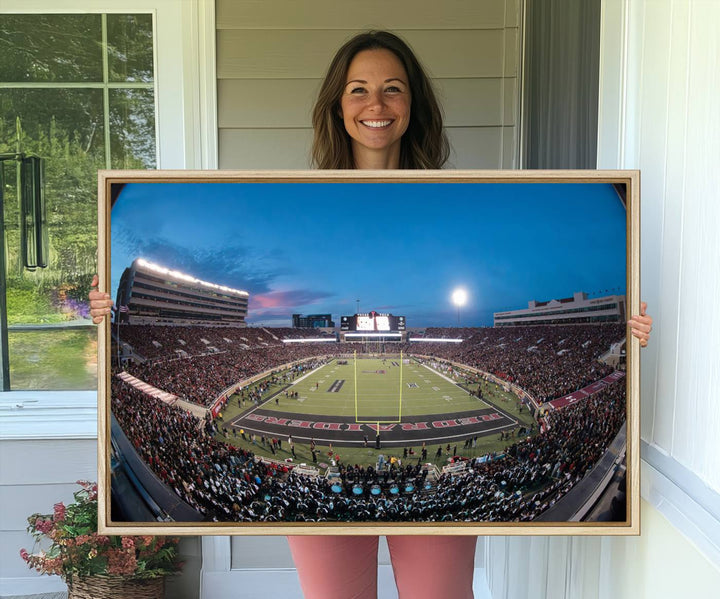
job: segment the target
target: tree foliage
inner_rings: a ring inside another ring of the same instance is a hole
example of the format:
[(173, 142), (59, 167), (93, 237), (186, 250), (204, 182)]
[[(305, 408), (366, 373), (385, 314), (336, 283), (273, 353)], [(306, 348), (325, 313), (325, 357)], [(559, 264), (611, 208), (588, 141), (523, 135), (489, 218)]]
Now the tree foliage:
[[(39, 156), (45, 160), (45, 191), (50, 248), (49, 267), (30, 272), (21, 267), (19, 211), (14, 160), (4, 162), (4, 232), (9, 297), (18, 292), (10, 303), (10, 310), (17, 308), (19, 298), (36, 303), (35, 307), (23, 312), (34, 313), (50, 304), (56, 308), (68, 299), (83, 300), (87, 297), (92, 274), (97, 272), (97, 170), (104, 168), (151, 168), (155, 166), (154, 98), (152, 89), (110, 89), (108, 94), (110, 131), (106, 131), (105, 108), (103, 85), (103, 50), (108, 50), (109, 82), (152, 82), (152, 20), (150, 15), (107, 15), (107, 48), (102, 45), (101, 15), (66, 14), (62, 15), (4, 15), (0, 21), (0, 81), (21, 83), (84, 84), (90, 87), (4, 88), (0, 91), (0, 153), (22, 152)], [(10, 312), (10, 321), (17, 321)], [(110, 163), (106, 161), (109, 147)]]

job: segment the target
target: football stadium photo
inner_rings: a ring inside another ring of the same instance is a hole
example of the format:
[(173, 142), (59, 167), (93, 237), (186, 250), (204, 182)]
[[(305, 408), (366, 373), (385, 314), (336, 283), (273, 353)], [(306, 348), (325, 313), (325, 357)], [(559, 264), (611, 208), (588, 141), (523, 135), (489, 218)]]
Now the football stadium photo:
[(626, 219), (624, 188), (607, 183), (469, 183), (149, 182), (113, 185), (109, 280), (114, 301), (109, 344), (109, 451), (112, 523), (495, 523), (626, 522), (626, 430)]

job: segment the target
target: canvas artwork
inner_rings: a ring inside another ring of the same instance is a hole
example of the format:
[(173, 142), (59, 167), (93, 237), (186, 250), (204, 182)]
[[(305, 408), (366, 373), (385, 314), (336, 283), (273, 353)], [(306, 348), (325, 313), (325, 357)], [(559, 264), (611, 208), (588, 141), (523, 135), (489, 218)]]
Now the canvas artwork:
[(210, 172), (108, 171), (100, 173), (101, 286), (116, 301), (111, 320), (100, 329), (100, 443), (101, 530), (114, 533), (151, 531), (172, 534), (417, 534), (637, 534), (639, 530), (638, 346), (624, 323), (638, 308), (638, 173), (634, 171), (590, 172)]

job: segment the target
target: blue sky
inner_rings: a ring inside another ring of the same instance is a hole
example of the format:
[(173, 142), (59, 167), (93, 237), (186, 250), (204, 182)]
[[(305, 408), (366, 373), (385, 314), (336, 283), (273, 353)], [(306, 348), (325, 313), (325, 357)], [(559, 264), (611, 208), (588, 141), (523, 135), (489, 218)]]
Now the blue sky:
[(625, 292), (625, 210), (611, 185), (602, 183), (529, 184), (461, 183), (137, 183), (126, 185), (113, 209), (111, 223), (111, 292), (114, 298), (121, 273), (137, 256), (207, 281), (250, 292), (248, 323), (290, 327), (292, 313), (331, 313), (335, 319), (356, 313), (358, 298), (361, 313), (373, 310), (407, 316), (407, 327), (457, 326), (457, 309), (449, 299), (454, 288), (465, 287), (470, 298), (459, 314), (462, 327), (491, 325), (494, 311), (525, 308), (529, 300), (548, 301), (582, 291), (594, 296)]

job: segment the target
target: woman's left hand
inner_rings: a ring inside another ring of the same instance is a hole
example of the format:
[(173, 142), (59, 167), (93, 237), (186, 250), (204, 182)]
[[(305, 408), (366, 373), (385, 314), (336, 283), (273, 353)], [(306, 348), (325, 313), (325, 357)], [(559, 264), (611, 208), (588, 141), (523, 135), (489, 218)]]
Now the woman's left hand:
[(653, 321), (652, 317), (646, 314), (647, 303), (641, 301), (640, 310), (640, 314), (632, 317), (627, 323), (631, 329), (631, 333), (637, 338), (639, 339), (641, 347), (646, 347), (648, 343)]

